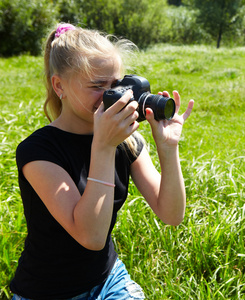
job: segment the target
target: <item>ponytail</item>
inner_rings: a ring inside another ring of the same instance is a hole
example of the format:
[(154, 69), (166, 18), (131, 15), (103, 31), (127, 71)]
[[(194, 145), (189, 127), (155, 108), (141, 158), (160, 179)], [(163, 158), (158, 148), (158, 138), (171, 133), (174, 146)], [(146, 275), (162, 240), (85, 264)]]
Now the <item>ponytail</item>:
[(46, 44), (44, 56), (45, 79), (46, 91), (46, 100), (44, 104), (44, 111), (46, 116), (50, 122), (55, 119), (60, 115), (62, 107), (62, 105), (61, 101), (55, 92), (52, 86), (51, 78), (53, 74), (51, 74), (50, 65), (50, 59), (51, 45), (55, 37), (56, 30), (54, 30), (49, 36)]

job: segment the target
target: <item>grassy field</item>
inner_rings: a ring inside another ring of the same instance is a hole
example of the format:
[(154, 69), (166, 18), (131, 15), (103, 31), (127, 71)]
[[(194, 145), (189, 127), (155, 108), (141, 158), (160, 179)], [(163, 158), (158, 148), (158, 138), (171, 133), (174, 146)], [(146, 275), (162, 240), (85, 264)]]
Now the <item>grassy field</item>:
[[(128, 200), (120, 214), (118, 222), (113, 232), (113, 236), (117, 251), (126, 264), (131, 275), (144, 289), (147, 299), (153, 300), (176, 299), (245, 299), (245, 247), (244, 243), (245, 223), (245, 156), (244, 152), (245, 138), (245, 48), (222, 49), (200, 46), (187, 47), (181, 46), (159, 45), (139, 54), (139, 59), (133, 68), (127, 71), (146, 77), (150, 81), (153, 93), (163, 90), (178, 90), (182, 97), (181, 114), (185, 109), (190, 98), (195, 100), (194, 111), (185, 124), (180, 144), (180, 154), (187, 194), (187, 206), (185, 218), (181, 225), (174, 227), (168, 226), (159, 221), (151, 211), (134, 186), (130, 184)], [(0, 156), (0, 299), (10, 299), (11, 295), (8, 285), (14, 273), (26, 233), (26, 228), (18, 186), (15, 162), (15, 149), (19, 142), (36, 129), (47, 123), (42, 110), (45, 93), (43, 86), (42, 58), (38, 57), (23, 56), (7, 59), (0, 59)], [(139, 129), (147, 141), (149, 150), (157, 167), (156, 151), (147, 122), (142, 122)]]

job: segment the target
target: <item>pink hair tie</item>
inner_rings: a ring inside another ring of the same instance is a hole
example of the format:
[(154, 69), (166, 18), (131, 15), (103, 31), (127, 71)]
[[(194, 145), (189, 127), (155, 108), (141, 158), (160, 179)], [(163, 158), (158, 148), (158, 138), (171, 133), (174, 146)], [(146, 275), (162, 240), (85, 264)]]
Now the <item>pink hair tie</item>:
[(69, 30), (74, 30), (76, 29), (73, 25), (69, 24), (60, 24), (57, 29), (55, 35), (55, 37), (58, 37), (62, 34)]

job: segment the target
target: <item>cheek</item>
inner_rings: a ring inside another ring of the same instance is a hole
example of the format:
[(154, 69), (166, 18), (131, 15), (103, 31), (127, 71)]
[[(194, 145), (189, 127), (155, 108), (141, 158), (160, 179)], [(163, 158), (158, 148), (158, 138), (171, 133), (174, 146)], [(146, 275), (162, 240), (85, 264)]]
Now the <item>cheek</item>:
[(99, 98), (103, 96), (104, 90), (97, 90), (99, 91), (95, 90), (97, 91), (93, 91), (91, 94), (93, 98)]

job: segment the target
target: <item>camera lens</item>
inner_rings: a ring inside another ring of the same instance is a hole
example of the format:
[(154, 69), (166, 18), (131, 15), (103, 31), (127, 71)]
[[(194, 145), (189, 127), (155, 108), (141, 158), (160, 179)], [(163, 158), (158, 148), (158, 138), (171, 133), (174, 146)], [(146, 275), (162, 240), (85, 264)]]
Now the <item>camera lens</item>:
[(171, 98), (167, 98), (167, 100), (165, 102), (164, 112), (165, 118), (169, 120), (172, 119), (173, 116), (175, 112), (175, 103), (173, 99)]
[(157, 121), (167, 119), (167, 120), (171, 120), (175, 113), (175, 101), (171, 98), (165, 97), (161, 95), (154, 95), (149, 93), (146, 93), (142, 94), (138, 102), (139, 102), (139, 115), (140, 121), (145, 119), (145, 110), (146, 108), (150, 108), (152, 109), (154, 113), (154, 117)]

